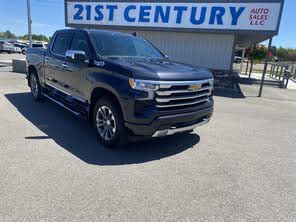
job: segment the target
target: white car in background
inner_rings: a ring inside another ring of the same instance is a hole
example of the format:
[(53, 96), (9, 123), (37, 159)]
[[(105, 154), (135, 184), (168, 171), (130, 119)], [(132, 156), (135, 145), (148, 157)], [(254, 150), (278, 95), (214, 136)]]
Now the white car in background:
[(242, 61), (242, 57), (236, 56), (234, 58), (234, 63), (241, 63)]
[(26, 46), (26, 44), (20, 43), (14, 43), (14, 52), (17, 53), (22, 53), (23, 52), (23, 48), (27, 47)]
[(22, 53), (22, 49), (20, 47), (14, 46), (14, 53)]

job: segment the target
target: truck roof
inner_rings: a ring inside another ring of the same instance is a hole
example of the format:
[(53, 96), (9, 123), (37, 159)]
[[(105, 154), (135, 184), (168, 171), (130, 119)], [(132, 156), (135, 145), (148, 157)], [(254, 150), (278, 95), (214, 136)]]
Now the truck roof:
[(105, 34), (115, 35), (122, 36), (129, 36), (133, 34), (129, 33), (126, 33), (114, 31), (107, 30), (91, 29), (61, 29), (63, 30), (58, 30), (55, 32), (78, 32), (76, 31), (84, 32), (88, 33), (93, 32)]

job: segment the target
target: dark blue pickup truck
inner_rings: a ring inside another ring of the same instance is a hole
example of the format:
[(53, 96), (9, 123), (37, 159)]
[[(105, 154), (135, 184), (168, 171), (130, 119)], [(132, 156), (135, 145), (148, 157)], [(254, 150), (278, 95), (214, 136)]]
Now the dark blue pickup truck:
[(27, 72), (28, 82), (34, 99), (39, 100), (43, 98), (48, 98), (80, 117), (90, 120), (95, 129), (99, 140), (106, 146), (113, 147), (127, 142), (129, 138), (157, 137), (192, 131), (195, 127), (203, 125), (209, 121), (213, 112), (213, 74), (207, 69), (172, 61), (148, 41), (135, 35), (117, 32), (94, 30), (70, 29), (56, 31), (47, 50), (39, 49), (27, 49)]

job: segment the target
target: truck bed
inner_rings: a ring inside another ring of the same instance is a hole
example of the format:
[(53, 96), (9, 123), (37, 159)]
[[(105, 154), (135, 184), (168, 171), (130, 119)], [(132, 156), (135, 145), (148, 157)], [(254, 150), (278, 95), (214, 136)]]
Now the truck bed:
[(42, 67), (44, 63), (44, 58), (46, 53), (46, 49), (40, 48), (28, 48), (27, 51), (26, 56), (27, 64), (29, 64), (33, 65), (38, 69)]

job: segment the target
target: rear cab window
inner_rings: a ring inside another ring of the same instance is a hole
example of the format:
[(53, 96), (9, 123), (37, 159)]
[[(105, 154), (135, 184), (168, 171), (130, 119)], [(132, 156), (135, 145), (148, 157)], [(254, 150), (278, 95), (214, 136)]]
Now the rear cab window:
[(38, 48), (39, 46), (39, 48), (44, 46), (41, 44), (32, 44), (33, 49), (34, 48)]

